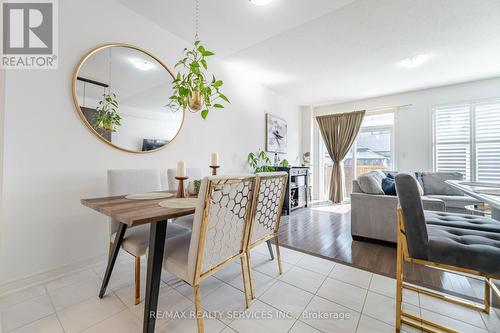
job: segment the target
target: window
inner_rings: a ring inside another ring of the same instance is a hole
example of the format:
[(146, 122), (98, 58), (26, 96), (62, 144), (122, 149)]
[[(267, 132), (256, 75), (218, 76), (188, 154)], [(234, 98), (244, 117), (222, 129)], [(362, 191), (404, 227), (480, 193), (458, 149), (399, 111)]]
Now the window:
[(359, 133), (357, 137), (355, 145), (356, 149), (355, 159), (356, 167), (356, 177), (371, 170), (388, 170), (394, 168), (394, 158), (393, 150), (394, 112), (380, 114), (368, 115), (364, 119)]
[(435, 107), (433, 111), (433, 162), (435, 171), (460, 172), (464, 174), (466, 179), (476, 181), (500, 181), (500, 100), (485, 102), (473, 102), (457, 105)]
[[(353, 145), (343, 161), (345, 198), (349, 197), (352, 190), (352, 181), (360, 175), (373, 170), (391, 170), (395, 169), (394, 152), (394, 131), (395, 115), (393, 110), (389, 112), (370, 114), (365, 115), (360, 131)], [(324, 197), (328, 197), (332, 169), (333, 163), (323, 142), (321, 146), (323, 154), (323, 164), (324, 168), (323, 173), (324, 177), (323, 181)]]

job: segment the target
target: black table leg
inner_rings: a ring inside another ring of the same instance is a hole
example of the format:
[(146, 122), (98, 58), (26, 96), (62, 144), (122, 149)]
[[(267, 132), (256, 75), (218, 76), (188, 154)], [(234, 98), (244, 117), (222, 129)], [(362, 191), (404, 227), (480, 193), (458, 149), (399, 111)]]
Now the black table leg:
[(99, 293), (99, 298), (103, 298), (111, 276), (112, 271), (118, 255), (125, 233), (127, 226), (126, 224), (120, 223), (113, 243), (112, 252), (108, 259), (108, 262), (101, 289)]
[(272, 247), (271, 242), (272, 241), (268, 240), (266, 242), (267, 244), (271, 259), (272, 260), (274, 260), (274, 256)]
[(149, 250), (146, 287), (145, 306), (144, 310), (143, 333), (153, 333), (155, 330), (156, 314), (157, 308), (162, 266), (167, 225), (167, 221), (163, 221), (161, 222), (151, 223), (150, 230)]

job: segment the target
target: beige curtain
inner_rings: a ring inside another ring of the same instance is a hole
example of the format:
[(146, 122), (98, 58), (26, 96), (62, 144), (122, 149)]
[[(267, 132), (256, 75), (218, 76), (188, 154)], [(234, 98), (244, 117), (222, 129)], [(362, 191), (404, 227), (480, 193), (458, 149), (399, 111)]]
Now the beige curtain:
[(316, 117), (324, 142), (330, 156), (333, 161), (333, 166), (330, 183), (330, 189), (329, 198), (334, 203), (340, 203), (343, 199), (343, 179), (341, 162), (345, 157), (355, 140), (361, 126), (362, 121), (366, 111), (355, 111), (357, 112), (335, 114)]

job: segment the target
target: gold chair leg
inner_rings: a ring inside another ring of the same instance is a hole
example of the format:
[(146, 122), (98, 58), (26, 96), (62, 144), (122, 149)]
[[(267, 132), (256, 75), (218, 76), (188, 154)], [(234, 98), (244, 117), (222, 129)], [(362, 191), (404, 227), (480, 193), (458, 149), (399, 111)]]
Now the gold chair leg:
[(485, 278), (485, 285), (484, 304), (484, 308), (483, 312), (488, 313), (490, 312), (491, 296), (490, 278)]
[(113, 244), (114, 243), (110, 242), (109, 243), (108, 258), (111, 257), (112, 252), (112, 248)]
[[(398, 239), (397, 248), (397, 264), (396, 271), (397, 269), (396, 276), (397, 281), (396, 292), (396, 332), (399, 333), (401, 329), (402, 315), (402, 304), (403, 282), (403, 264), (404, 266), (403, 259), (403, 255), (402, 250), (401, 241)], [(398, 238), (401, 237), (398, 234)]]
[(255, 299), (255, 293), (253, 281), (253, 276), (251, 262), (250, 250), (248, 250), (248, 252), (246, 254), (247, 265), (249, 281), (251, 298), (252, 300)]
[(276, 251), (276, 253), (278, 260), (279, 275), (283, 274), (282, 273), (282, 264), (280, 251), (278, 238), (277, 234), (274, 239), (275, 239)]
[(245, 299), (245, 304), (247, 309), (249, 308), (249, 304), (248, 289), (246, 278), (247, 272), (246, 274), (245, 256), (241, 256), (240, 259), (242, 275), (244, 289)]
[(204, 330), (203, 315), (200, 297), (199, 285), (195, 285), (194, 287), (193, 285), (194, 293), (195, 307), (196, 317), (197, 323), (198, 333), (204, 333)]
[(141, 299), (140, 292), (140, 281), (141, 275), (140, 277), (141, 265), (141, 261), (140, 256), (136, 256), (135, 259), (135, 303), (133, 304), (138, 305), (140, 302), (140, 297)]

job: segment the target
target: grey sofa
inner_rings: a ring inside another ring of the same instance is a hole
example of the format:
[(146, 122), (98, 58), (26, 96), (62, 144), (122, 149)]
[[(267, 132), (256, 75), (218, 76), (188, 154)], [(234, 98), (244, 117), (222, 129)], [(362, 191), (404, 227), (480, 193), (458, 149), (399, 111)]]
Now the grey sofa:
[[(375, 194), (365, 193), (362, 189), (358, 180), (354, 180), (351, 196), (351, 234), (354, 239), (367, 239), (376, 240), (394, 243), (397, 241), (397, 217), (398, 197), (384, 194)], [(467, 213), (464, 207), (471, 204), (480, 203), (475, 199), (464, 195), (451, 187), (444, 182), (447, 180), (458, 179), (462, 179), (462, 175), (458, 173), (426, 172), (414, 173), (423, 192), (422, 201), (425, 210), (432, 211), (442, 211), (458, 213)], [(395, 172), (385, 172), (385, 176), (390, 173), (395, 174)], [(358, 179), (362, 180), (361, 175)]]

